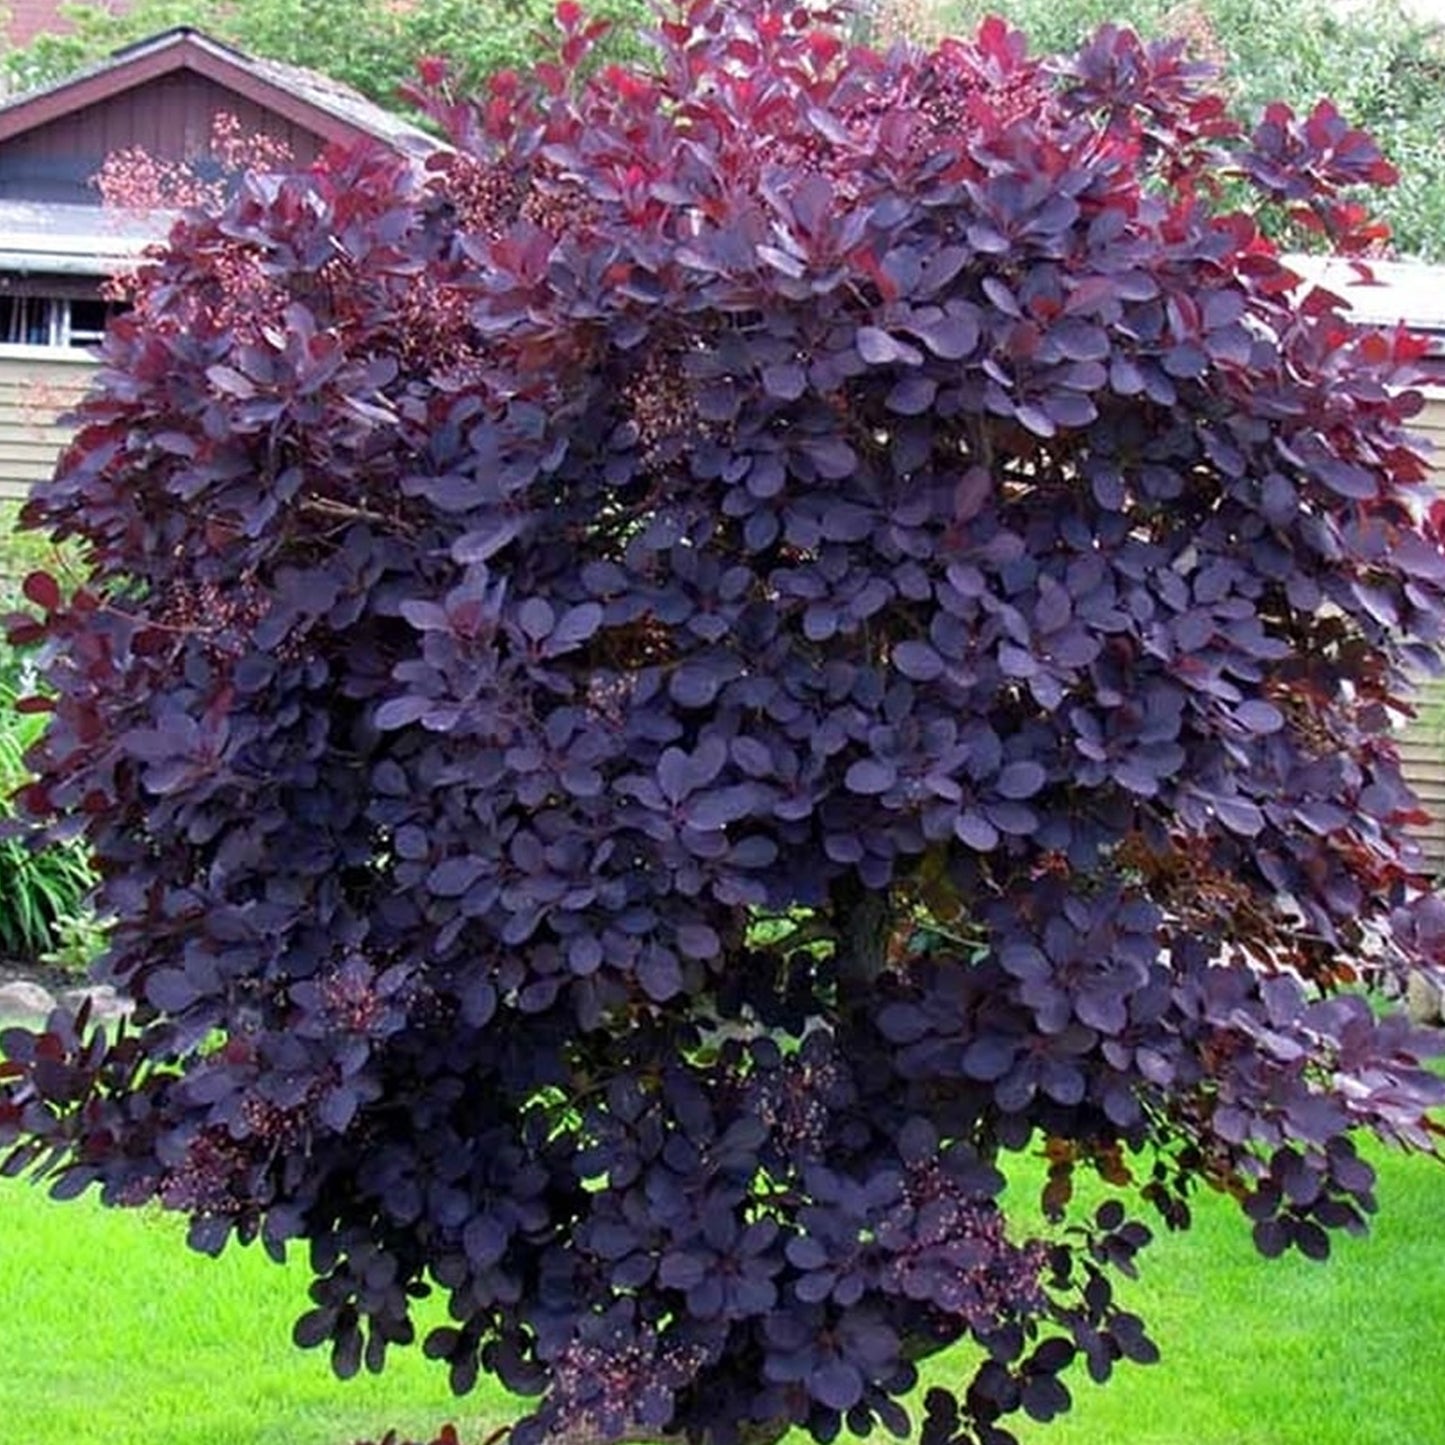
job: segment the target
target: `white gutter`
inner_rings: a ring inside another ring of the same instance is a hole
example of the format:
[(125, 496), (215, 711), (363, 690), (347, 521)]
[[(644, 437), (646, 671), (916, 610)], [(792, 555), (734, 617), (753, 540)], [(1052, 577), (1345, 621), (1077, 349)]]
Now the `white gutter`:
[(1308, 282), (1329, 290), (1349, 301), (1353, 318), (1368, 324), (1393, 325), (1402, 323), (1412, 330), (1445, 333), (1445, 267), (1410, 261), (1366, 261), (1374, 281), (1363, 280), (1356, 263), (1337, 257), (1290, 254), (1281, 259)]
[(0, 237), (0, 273), (25, 275), (36, 274), (93, 278), (110, 276), (134, 263), (144, 254), (144, 245), (121, 253), (108, 255), (14, 249)]

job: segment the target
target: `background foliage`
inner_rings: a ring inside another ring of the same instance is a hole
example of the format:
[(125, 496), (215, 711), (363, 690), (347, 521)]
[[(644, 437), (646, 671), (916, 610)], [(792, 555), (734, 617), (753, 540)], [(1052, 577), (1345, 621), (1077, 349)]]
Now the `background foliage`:
[[(76, 970), (88, 964), (98, 951), (99, 931), (89, 907), (89, 896), (96, 881), (84, 843), (73, 839), (41, 847), (23, 831), (15, 831), (14, 793), (32, 780), (26, 756), (45, 728), (44, 714), (20, 711), (16, 704), (35, 690), (39, 676), (33, 650), (0, 643), (0, 829), (0, 902), (0, 955), (27, 961), (47, 955), (51, 961)], [(69, 577), (72, 561), (41, 535), (19, 529), (15, 507), (0, 508), (0, 616), (30, 607), (22, 591), (24, 578), (38, 567), (60, 577)]]
[[(104, 6), (79, 4), (64, 7), (74, 24), (73, 34), (41, 37), (26, 48), (0, 57), (16, 86), (26, 87), (49, 83), (127, 43), (175, 25), (194, 25), (257, 55), (314, 68), (385, 104), (397, 105), (399, 88), (415, 79), (419, 59), (435, 55), (446, 55), (465, 85), (501, 68), (524, 66), (537, 57), (554, 9), (549, 0), (501, 0), (481, 6), (474, 0), (417, 0), (413, 3), (369, 5), (360, 24), (356, 10), (330, 0), (139, 0), (119, 16)], [(630, 45), (635, 26), (646, 14), (645, 0), (602, 0), (595, 12), (624, 22), (616, 43)]]
[[(37, 845), (24, 834), (0, 833), (0, 956), (23, 961), (49, 955), (51, 962), (77, 969), (88, 964), (99, 949), (87, 906), (96, 880), (85, 844), (79, 840)], [(44, 729), (44, 716), (19, 712), (15, 703), (32, 689), (34, 681), (20, 683), (23, 692), (9, 679), (0, 684), (0, 795), (6, 799), (31, 780), (25, 756)], [(0, 807), (0, 825), (15, 818), (9, 802)]]
[[(880, 0), (860, 7), (860, 27), (875, 34), (969, 32), (989, 12), (1017, 23), (1043, 51), (1070, 49), (1103, 20), (1130, 25), (1146, 35), (1185, 35), (1200, 55), (1222, 66), (1227, 84), (1247, 112), (1282, 99), (1301, 110), (1328, 96), (1352, 122), (1369, 130), (1402, 172), (1401, 184), (1381, 203), (1401, 253), (1433, 259), (1445, 256), (1445, 64), (1437, 25), (1412, 19), (1395, 0), (1348, 6), (1316, 0), (1014, 0), (931, 3), (927, 0)], [(524, 67), (535, 58), (552, 13), (551, 0), (512, 0), (480, 8), (473, 0), (426, 0), (369, 7), (365, 25), (332, 0), (140, 0), (121, 17), (100, 6), (77, 4), (67, 9), (77, 23), (74, 35), (40, 38), (25, 50), (0, 57), (15, 83), (25, 86), (49, 82), (125, 43), (178, 23), (196, 24), (257, 54), (314, 67), (387, 104), (397, 104), (398, 88), (414, 79), (419, 59), (437, 54), (450, 60), (464, 87), (503, 67)], [(648, 19), (646, 0), (603, 0), (593, 12), (622, 22), (611, 49), (629, 45), (634, 28)]]

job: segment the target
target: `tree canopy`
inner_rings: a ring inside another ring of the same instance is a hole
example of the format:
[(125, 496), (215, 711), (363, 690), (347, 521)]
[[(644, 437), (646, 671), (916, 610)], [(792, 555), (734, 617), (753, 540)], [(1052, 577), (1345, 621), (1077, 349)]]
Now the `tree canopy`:
[[(62, 7), (73, 28), (69, 34), (40, 36), (28, 46), (0, 56), (13, 85), (24, 88), (51, 83), (123, 45), (179, 24), (198, 27), (251, 53), (316, 69), (348, 84), (383, 105), (398, 105), (401, 88), (416, 80), (418, 62), (429, 56), (446, 56), (462, 84), (471, 84), (500, 69), (526, 66), (536, 59), (551, 27), (553, 0), (500, 0), (480, 6), (476, 0), (411, 0), (407, 3), (369, 5), (361, 9), (327, 0), (138, 0), (118, 12), (103, 4), (76, 3)], [(616, 39), (629, 44), (647, 13), (646, 0), (603, 0), (593, 8), (598, 16), (621, 21)]]

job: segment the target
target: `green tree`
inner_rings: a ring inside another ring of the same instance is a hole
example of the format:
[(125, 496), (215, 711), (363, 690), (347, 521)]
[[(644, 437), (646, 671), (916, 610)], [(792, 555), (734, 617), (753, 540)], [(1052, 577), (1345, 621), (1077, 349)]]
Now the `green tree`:
[[(74, 27), (70, 34), (38, 37), (31, 45), (0, 56), (0, 67), (14, 88), (26, 89), (53, 82), (131, 42), (176, 25), (193, 25), (254, 54), (322, 70), (383, 104), (396, 103), (399, 86), (415, 78), (417, 62), (425, 56), (446, 56), (464, 86), (506, 67), (526, 67), (539, 53), (537, 37), (551, 29), (553, 0), (495, 0), (483, 7), (471, 0), (416, 0), (409, 4), (371, 5), (362, 13), (335, 0), (233, 0), (220, 6), (212, 0), (141, 0), (120, 16), (97, 4), (79, 3), (61, 8)], [(587, 7), (597, 17), (626, 21), (629, 34), (646, 12), (645, 0), (602, 0)]]

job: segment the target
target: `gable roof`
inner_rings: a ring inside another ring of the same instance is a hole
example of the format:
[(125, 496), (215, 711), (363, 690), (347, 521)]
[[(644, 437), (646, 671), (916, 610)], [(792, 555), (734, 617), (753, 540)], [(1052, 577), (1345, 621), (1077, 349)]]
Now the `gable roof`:
[(441, 148), (441, 141), (344, 85), (304, 68), (248, 55), (192, 27), (179, 26), (124, 47), (102, 61), (48, 86), (20, 95), (0, 105), (0, 143), (165, 76), (186, 70), (199, 74), (331, 142), (352, 143), (366, 138), (379, 141), (405, 154), (421, 156)]

